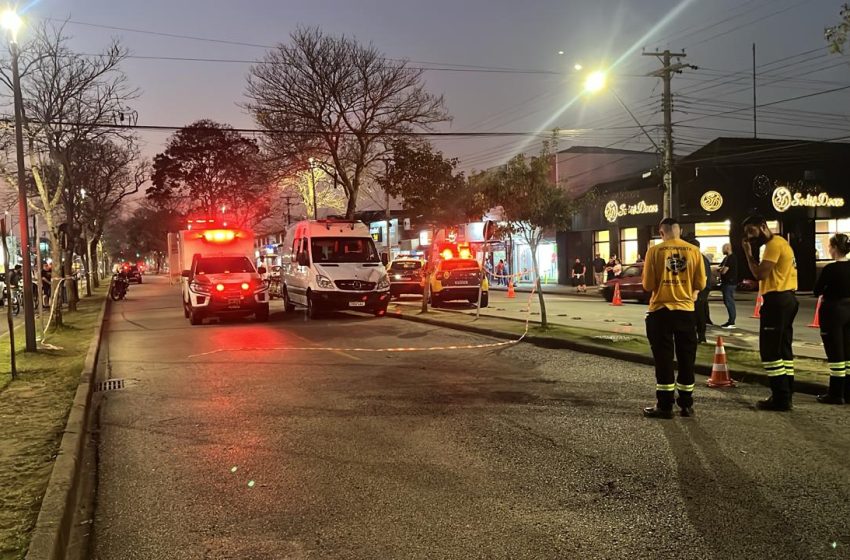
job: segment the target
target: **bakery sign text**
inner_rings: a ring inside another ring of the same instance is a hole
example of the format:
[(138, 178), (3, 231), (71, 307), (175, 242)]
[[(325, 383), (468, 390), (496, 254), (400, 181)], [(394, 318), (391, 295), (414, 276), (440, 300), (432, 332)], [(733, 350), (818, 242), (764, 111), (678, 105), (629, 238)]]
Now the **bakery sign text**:
[(613, 200), (607, 203), (604, 210), (604, 216), (611, 223), (615, 222), (618, 218), (630, 215), (638, 215), (659, 213), (659, 204), (648, 204), (642, 200), (634, 204), (629, 204), (623, 203), (619, 204)]
[(838, 197), (833, 197), (824, 192), (816, 194), (805, 194), (798, 192), (793, 192), (788, 188), (784, 186), (779, 186), (773, 191), (772, 198), (773, 207), (779, 212), (784, 212), (793, 207), (843, 207), (845, 204), (845, 199)]

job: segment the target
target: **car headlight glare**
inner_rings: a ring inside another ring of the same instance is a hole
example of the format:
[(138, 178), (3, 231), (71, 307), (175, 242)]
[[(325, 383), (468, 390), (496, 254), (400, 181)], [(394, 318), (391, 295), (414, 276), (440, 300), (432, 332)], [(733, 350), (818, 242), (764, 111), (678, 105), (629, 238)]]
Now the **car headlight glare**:
[(379, 281), (377, 285), (377, 290), (384, 290), (389, 288), (390, 284), (389, 279), (387, 275), (384, 275)]

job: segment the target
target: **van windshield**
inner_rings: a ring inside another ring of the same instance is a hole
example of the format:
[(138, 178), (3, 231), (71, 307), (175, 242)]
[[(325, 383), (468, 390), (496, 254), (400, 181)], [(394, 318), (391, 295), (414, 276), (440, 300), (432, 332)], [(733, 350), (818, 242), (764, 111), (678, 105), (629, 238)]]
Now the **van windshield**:
[(344, 237), (314, 237), (311, 242), (312, 258), (315, 263), (379, 263), (380, 259), (371, 237), (364, 238)]
[(196, 274), (211, 274), (234, 273), (253, 273), (255, 270), (250, 260), (246, 257), (209, 257), (200, 259), (197, 264)]

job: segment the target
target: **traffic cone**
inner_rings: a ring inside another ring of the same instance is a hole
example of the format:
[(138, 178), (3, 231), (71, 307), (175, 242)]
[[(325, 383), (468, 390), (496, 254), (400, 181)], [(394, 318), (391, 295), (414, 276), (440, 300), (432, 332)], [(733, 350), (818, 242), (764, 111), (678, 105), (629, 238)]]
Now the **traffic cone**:
[(725, 349), (723, 343), (722, 337), (718, 337), (717, 340), (715, 354), (712, 369), (711, 376), (707, 383), (707, 387), (716, 388), (735, 387), (736, 383), (730, 378)]
[(756, 301), (755, 308), (753, 313), (752, 318), (760, 318), (760, 310), (763, 304), (763, 298), (761, 294), (759, 294)]
[(507, 298), (515, 298), (516, 296), (513, 284), (512, 278), (509, 278), (509, 281), (507, 294)]
[(623, 304), (620, 290), (620, 286), (619, 282), (615, 284), (614, 295), (611, 304), (613, 306), (622, 306)]
[(812, 323), (807, 326), (813, 328), (820, 328), (819, 319), (819, 311), (821, 307), (823, 296), (820, 296), (817, 301), (816, 309)]

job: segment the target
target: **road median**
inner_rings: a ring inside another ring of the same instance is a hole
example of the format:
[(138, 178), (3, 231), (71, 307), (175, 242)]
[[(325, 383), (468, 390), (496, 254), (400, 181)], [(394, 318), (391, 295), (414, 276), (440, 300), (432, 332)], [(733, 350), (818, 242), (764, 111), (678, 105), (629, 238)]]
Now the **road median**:
[[(538, 325), (530, 322), (526, 333), (526, 322), (522, 320), (484, 316), (477, 318), (464, 313), (431, 309), (425, 315), (412, 306), (393, 305), (386, 316), (488, 336), (504, 340), (517, 340), (522, 337), (524, 342), (548, 349), (561, 349), (593, 354), (641, 364), (650, 365), (654, 364), (646, 338), (638, 335), (558, 325), (543, 329)], [(727, 356), (732, 377), (738, 381), (768, 385), (768, 378), (760, 369), (760, 358), (757, 351), (734, 348), (726, 348)], [(829, 377), (825, 361), (811, 358), (797, 358), (796, 363), (796, 378), (795, 389), (800, 392), (815, 394), (823, 393)], [(715, 349), (714, 344), (701, 344), (698, 350), (696, 370), (698, 374), (710, 376)]]

